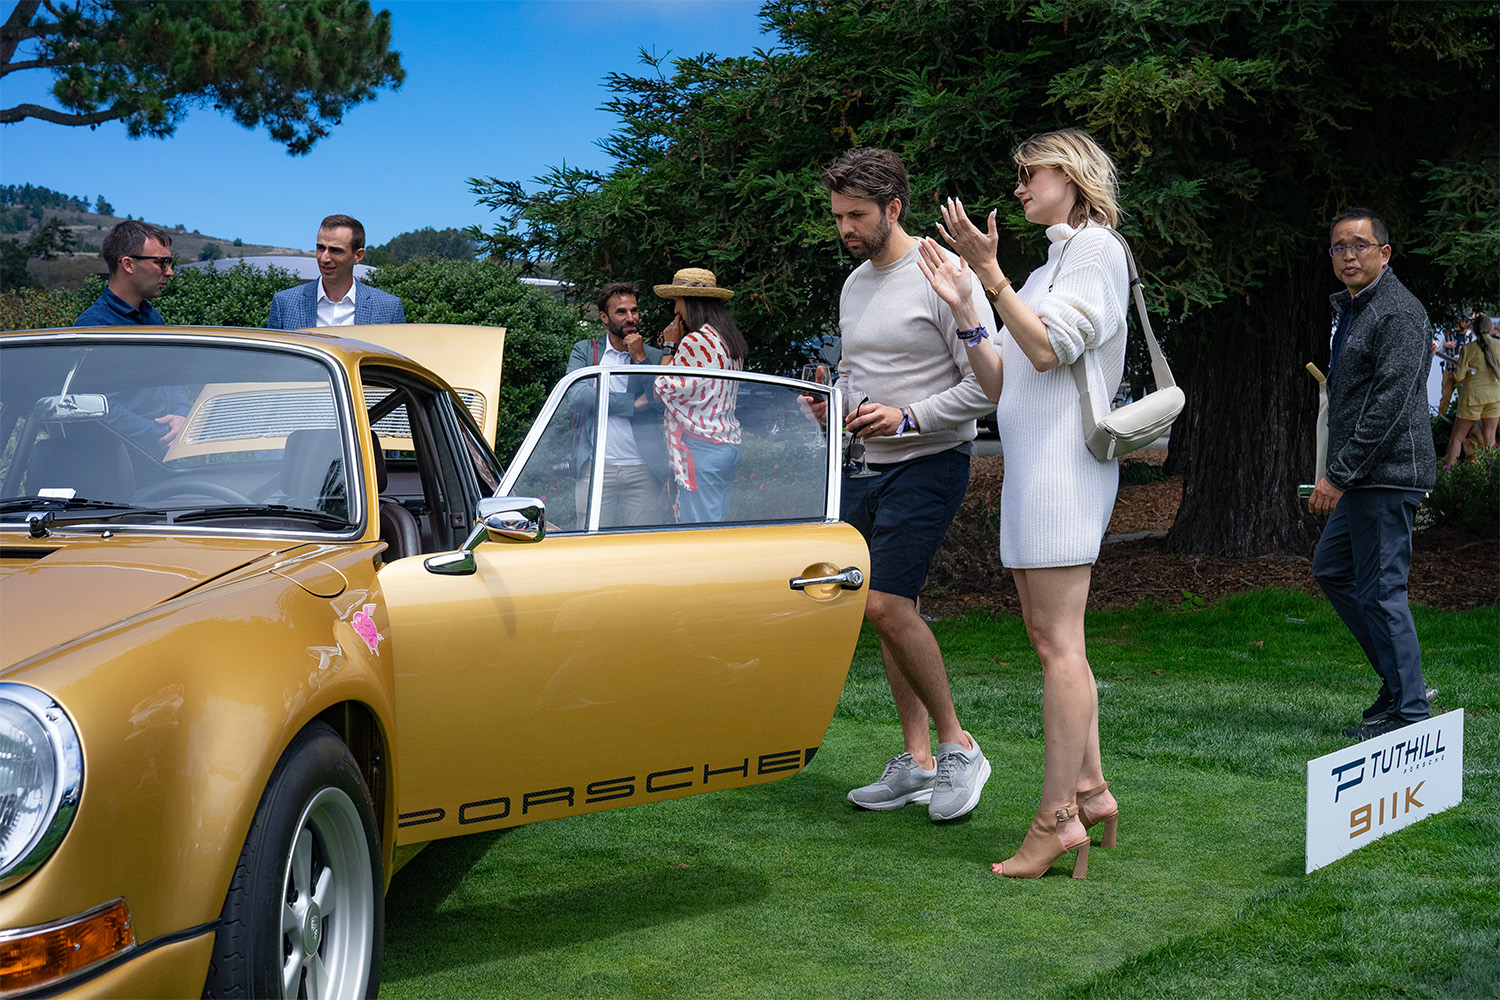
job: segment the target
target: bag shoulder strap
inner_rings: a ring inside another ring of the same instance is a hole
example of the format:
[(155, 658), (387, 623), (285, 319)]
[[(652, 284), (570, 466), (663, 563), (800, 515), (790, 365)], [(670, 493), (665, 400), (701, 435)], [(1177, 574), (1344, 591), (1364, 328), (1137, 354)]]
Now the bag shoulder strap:
[[(1155, 337), (1146, 307), (1140, 276), (1129, 244), (1122, 234), (1110, 227), (1100, 227), (1119, 241), (1127, 260), (1129, 283), (1137, 313), (1146, 339), (1157, 391), (1176, 384), (1175, 379)], [(1088, 390), (1087, 377), (1083, 364), (1086, 352), (1068, 366), (1080, 393), (1081, 404), (1087, 408), (1083, 414), (1086, 428), (1090, 429), (1098, 422), (1093, 412), (1092, 397)], [(1049, 293), (1060, 270), (1063, 256), (1074, 235), (1065, 243), (1049, 286)]]

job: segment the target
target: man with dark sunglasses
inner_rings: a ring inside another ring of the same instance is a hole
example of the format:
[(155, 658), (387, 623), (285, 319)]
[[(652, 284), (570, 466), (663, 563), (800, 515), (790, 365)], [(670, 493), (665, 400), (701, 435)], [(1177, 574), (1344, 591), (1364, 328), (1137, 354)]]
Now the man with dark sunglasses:
[(101, 252), (109, 273), (108, 286), (96, 301), (77, 318), (73, 326), (163, 325), (165, 320), (149, 302), (162, 294), (173, 271), (175, 259), (170, 250), (171, 237), (158, 227), (137, 220), (125, 220), (114, 227), (104, 241)]
[[(106, 237), (100, 252), (109, 270), (109, 283), (98, 299), (75, 320), (75, 327), (138, 325), (161, 326), (167, 322), (149, 301), (162, 295), (176, 260), (170, 249), (171, 238), (164, 230), (141, 221), (126, 220), (116, 225)], [(104, 421), (115, 431), (158, 458), (184, 427), (190, 404), (185, 390), (179, 386), (159, 386), (108, 394), (110, 410)]]

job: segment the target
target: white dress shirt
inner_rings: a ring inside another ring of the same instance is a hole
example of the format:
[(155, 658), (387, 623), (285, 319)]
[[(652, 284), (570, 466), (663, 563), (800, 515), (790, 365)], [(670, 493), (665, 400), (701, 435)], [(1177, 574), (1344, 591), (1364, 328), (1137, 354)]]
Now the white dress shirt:
[(317, 300), (317, 327), (354, 325), (355, 305), (355, 292), (358, 282), (352, 282), (347, 293), (339, 300), (331, 299), (320, 276)]
[[(612, 415), (608, 417), (609, 425), (605, 451), (605, 465), (620, 466), (636, 466), (644, 464), (634, 438), (633, 425), (630, 418)], [(622, 365), (633, 363), (629, 352), (615, 350), (612, 346), (607, 346), (600, 358), (600, 364)], [(623, 374), (611, 375), (611, 392), (623, 392), (628, 389), (629, 377)]]

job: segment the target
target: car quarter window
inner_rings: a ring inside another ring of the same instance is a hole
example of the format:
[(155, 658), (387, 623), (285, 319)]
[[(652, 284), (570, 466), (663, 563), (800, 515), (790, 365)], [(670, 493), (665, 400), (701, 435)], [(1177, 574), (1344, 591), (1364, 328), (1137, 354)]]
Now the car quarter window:
[(480, 433), (471, 420), (463, 420), (462, 413), (467, 411), (472, 418), (472, 410), (461, 411), (453, 398), (449, 397), (449, 410), (462, 441), (465, 453), (478, 483), (481, 494), (486, 497), (493, 495), (498, 488), (503, 474), (503, 468), (495, 456), (490, 444), (483, 441)]
[(636, 530), (825, 520), (828, 512), (830, 445), (821, 426), (814, 422), (793, 385), (760, 381), (726, 372), (642, 366), (614, 371), (605, 378), (610, 391), (601, 394), (599, 376), (573, 377), (560, 384), (509, 473), (503, 490), (512, 496), (536, 496), (545, 502), (550, 531)]
[(367, 366), (362, 372), (363, 392), (372, 432), (381, 452), (383, 480), (379, 485), (382, 506), (399, 505), (416, 519), (422, 553), (455, 548), (476, 519), (478, 499), (491, 493), (499, 476), (493, 467), (481, 468), (475, 457), (472, 430), (459, 416), (447, 391), (405, 372)]

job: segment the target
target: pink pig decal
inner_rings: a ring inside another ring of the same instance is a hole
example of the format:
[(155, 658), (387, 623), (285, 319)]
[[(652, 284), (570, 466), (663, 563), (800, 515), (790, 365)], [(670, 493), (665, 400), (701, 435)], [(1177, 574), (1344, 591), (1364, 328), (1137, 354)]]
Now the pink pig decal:
[(372, 652), (378, 652), (378, 642), (382, 637), (378, 632), (372, 616), (376, 608), (376, 604), (365, 604), (362, 610), (354, 613), (352, 620), (352, 625), (357, 634), (363, 639)]

